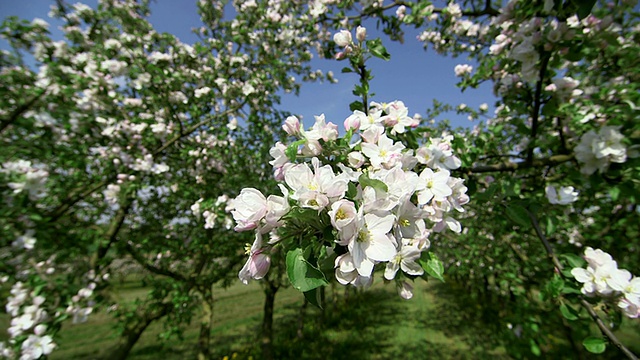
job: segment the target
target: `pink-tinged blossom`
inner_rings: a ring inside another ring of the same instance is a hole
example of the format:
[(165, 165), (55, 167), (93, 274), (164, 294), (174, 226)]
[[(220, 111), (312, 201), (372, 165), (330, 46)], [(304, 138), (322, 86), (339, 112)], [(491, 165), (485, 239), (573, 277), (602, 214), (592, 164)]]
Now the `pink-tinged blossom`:
[(203, 88), (196, 89), (194, 92), (194, 97), (197, 98), (201, 98), (201, 97), (206, 95), (211, 92), (211, 88), (207, 87), (201, 87)]
[(640, 305), (637, 304), (630, 301), (626, 298), (623, 298), (618, 301), (617, 306), (621, 309), (625, 316), (629, 317), (634, 319), (640, 317)]
[(416, 152), (416, 157), (419, 162), (426, 165), (431, 168), (438, 169), (449, 170), (458, 169), (461, 165), (461, 160), (454, 155), (452, 150), (451, 143), (453, 137), (449, 135), (442, 138), (431, 138), (429, 144), (421, 147)]
[(389, 213), (397, 204), (391, 200), (386, 191), (378, 187), (367, 186), (362, 189), (360, 185), (358, 188), (358, 196), (361, 200), (361, 204), (360, 208), (366, 213), (373, 213), (377, 212), (382, 213)]
[(386, 106), (385, 110), (387, 113), (387, 115), (382, 116), (381, 119), (385, 126), (392, 128), (391, 133), (393, 134), (400, 133), (404, 133), (406, 127), (414, 128), (419, 124), (416, 120), (408, 116), (408, 109), (402, 101), (394, 101)]
[(233, 217), (237, 224), (234, 229), (237, 231), (244, 231), (256, 229), (259, 225), (261, 220), (264, 218), (268, 211), (267, 200), (263, 194), (259, 190), (252, 188), (244, 188), (238, 196), (229, 202), (230, 207), (234, 210), (231, 211)]
[(605, 252), (600, 249), (594, 249), (590, 247), (587, 247), (584, 252), (584, 258), (588, 263), (590, 267), (596, 268), (602, 266), (604, 266), (609, 263), (615, 262), (611, 256), (611, 255)]
[(285, 153), (287, 148), (282, 142), (278, 142), (270, 149), (269, 153), (273, 160), (268, 163), (274, 167), (274, 176), (276, 180), (280, 181), (284, 180), (284, 175), (287, 168), (293, 165), (289, 160)]
[(404, 5), (400, 5), (396, 10), (396, 16), (397, 16), (399, 20), (401, 20), (405, 17), (406, 13), (406, 6)]
[(397, 286), (397, 288), (399, 296), (406, 300), (412, 299), (413, 295), (413, 285), (407, 281), (401, 281)]
[(332, 122), (326, 123), (324, 114), (315, 117), (315, 123), (309, 131), (303, 133), (304, 137), (309, 140), (317, 140), (332, 141), (337, 139), (338, 135), (337, 125), (333, 124)]
[(368, 157), (374, 169), (384, 168), (389, 169), (395, 166), (402, 157), (402, 150), (406, 147), (400, 142), (395, 142), (384, 134), (382, 134), (378, 140), (377, 144), (371, 143), (361, 143), (362, 153)]
[(450, 177), (448, 183), (448, 184), (452, 190), (452, 194), (447, 198), (452, 207), (459, 212), (463, 212), (465, 211), (462, 206), (468, 203), (470, 200), (469, 196), (466, 193), (468, 189), (464, 184), (464, 179)]
[(355, 113), (346, 118), (344, 122), (344, 127), (346, 131), (351, 130), (355, 131), (359, 130), (361, 122), (363, 118), (358, 114)]
[(262, 235), (258, 232), (256, 232), (256, 237), (253, 244), (247, 252), (249, 258), (239, 273), (239, 278), (244, 284), (248, 284), (251, 279), (259, 280), (265, 276), (269, 269), (271, 260), (269, 255), (270, 247), (262, 247)]
[(320, 166), (320, 161), (316, 158), (312, 158), (313, 171), (309, 168), (307, 164), (298, 164), (288, 169), (285, 175), (285, 182), (294, 192), (291, 196), (291, 198), (298, 201), (301, 197), (308, 200), (309, 196), (304, 194), (310, 192), (317, 192), (319, 196), (325, 196), (330, 201), (335, 201), (343, 197), (347, 189), (347, 182), (343, 177), (339, 177), (335, 175), (330, 165)]
[(285, 121), (283, 125), (283, 129), (288, 135), (293, 136), (299, 136), (301, 133), (301, 124), (299, 120), (296, 116), (290, 116), (285, 119)]

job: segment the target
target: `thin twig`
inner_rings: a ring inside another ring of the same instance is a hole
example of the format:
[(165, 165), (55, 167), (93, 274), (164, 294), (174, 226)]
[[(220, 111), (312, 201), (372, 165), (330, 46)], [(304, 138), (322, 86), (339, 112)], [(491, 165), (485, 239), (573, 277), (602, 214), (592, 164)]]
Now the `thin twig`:
[(536, 159), (530, 163), (526, 161), (520, 162), (507, 162), (498, 164), (486, 165), (482, 165), (471, 167), (463, 167), (452, 171), (470, 174), (477, 173), (498, 172), (514, 171), (527, 168), (532, 168), (546, 166), (555, 166), (572, 160), (575, 157), (572, 155), (555, 155), (548, 158)]
[[(631, 360), (638, 360), (635, 354), (626, 347), (622, 343), (600, 318), (591, 305), (583, 296), (579, 296), (580, 303), (587, 311), (603, 334)], [(548, 255), (551, 259), (558, 272), (562, 273), (563, 267), (552, 248), (546, 237), (542, 231), (537, 219), (535, 215), (530, 210), (526, 209), (538, 238), (540, 239), (543, 244)]]

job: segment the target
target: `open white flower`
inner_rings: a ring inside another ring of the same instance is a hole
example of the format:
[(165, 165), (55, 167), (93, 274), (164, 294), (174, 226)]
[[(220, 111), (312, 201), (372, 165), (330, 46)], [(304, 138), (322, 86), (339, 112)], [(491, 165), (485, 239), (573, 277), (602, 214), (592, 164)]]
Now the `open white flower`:
[(572, 186), (565, 187), (561, 187), (557, 190), (554, 186), (549, 185), (545, 189), (546, 196), (551, 204), (566, 205), (577, 201), (579, 192), (575, 191)]
[(359, 274), (367, 277), (371, 276), (375, 262), (391, 260), (396, 254), (396, 246), (394, 240), (389, 233), (393, 225), (395, 219), (393, 215), (379, 216), (375, 214), (365, 214), (363, 217), (359, 218), (358, 231), (348, 244), (349, 251), (352, 255), (355, 266)]

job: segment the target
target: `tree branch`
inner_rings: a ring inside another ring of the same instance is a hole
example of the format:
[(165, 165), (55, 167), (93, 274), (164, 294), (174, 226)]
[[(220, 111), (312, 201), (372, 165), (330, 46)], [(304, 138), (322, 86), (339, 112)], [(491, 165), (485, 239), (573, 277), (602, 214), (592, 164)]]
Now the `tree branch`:
[(473, 167), (462, 167), (451, 171), (469, 174), (493, 172), (505, 172), (514, 171), (527, 168), (533, 168), (545, 166), (555, 166), (572, 160), (575, 156), (571, 155), (555, 155), (548, 158), (536, 159), (530, 163), (526, 161), (520, 162), (508, 162), (490, 165), (481, 165)]
[(0, 121), (0, 133), (6, 129), (10, 125), (17, 120), (17, 118), (21, 115), (37, 102), (46, 92), (45, 89), (28, 101), (17, 107), (9, 116), (9, 117)]
[(539, 117), (540, 113), (541, 103), (542, 90), (546, 73), (547, 66), (550, 60), (551, 54), (545, 51), (542, 56), (542, 62), (541, 62), (538, 80), (536, 84), (534, 99), (534, 104), (532, 112), (531, 140), (528, 146), (527, 163), (531, 163), (533, 160), (535, 144), (539, 125)]
[(136, 252), (130, 242), (127, 242), (125, 246), (128, 253), (142, 266), (149, 271), (155, 274), (164, 276), (169, 277), (174, 279), (185, 283), (189, 283), (185, 277), (180, 274), (167, 269), (161, 268), (153, 265), (148, 262), (143, 256)]
[(103, 237), (107, 240), (105, 245), (100, 245), (96, 253), (94, 253), (91, 259), (90, 263), (91, 269), (97, 270), (98, 261), (102, 260), (108, 251), (111, 246), (115, 241), (120, 230), (131, 207), (132, 202), (130, 199), (126, 199), (125, 202), (116, 213), (115, 217), (112, 220), (109, 228)]
[[(638, 358), (626, 347), (622, 343), (600, 318), (591, 305), (584, 297), (580, 295), (579, 298), (581, 304), (587, 311), (603, 334), (631, 360), (638, 360)], [(531, 221), (536, 234), (543, 244), (548, 255), (551, 259), (557, 271), (561, 274), (563, 267), (541, 229), (536, 217), (532, 212), (526, 209)]]

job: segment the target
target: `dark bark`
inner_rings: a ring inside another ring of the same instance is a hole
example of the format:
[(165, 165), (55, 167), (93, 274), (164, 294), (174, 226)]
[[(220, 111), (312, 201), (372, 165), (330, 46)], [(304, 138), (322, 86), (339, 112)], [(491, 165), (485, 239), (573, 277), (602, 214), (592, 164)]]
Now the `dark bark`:
[(262, 351), (262, 359), (266, 360), (270, 360), (274, 359), (273, 348), (273, 314), (276, 294), (279, 288), (274, 282), (267, 280), (264, 287), (265, 298), (264, 307), (264, 315), (262, 325), (261, 339)]
[(202, 292), (202, 312), (200, 326), (200, 330), (198, 342), (198, 346), (199, 350), (198, 355), (198, 360), (206, 360), (211, 358), (210, 344), (211, 334), (211, 330), (213, 322), (213, 311), (214, 299), (210, 288)]
[(103, 359), (108, 360), (125, 360), (128, 356), (142, 334), (152, 322), (166, 316), (171, 310), (173, 306), (172, 304), (163, 304), (154, 310), (146, 311), (137, 317), (137, 321), (132, 324), (128, 324), (115, 345), (110, 349), (104, 353)]

